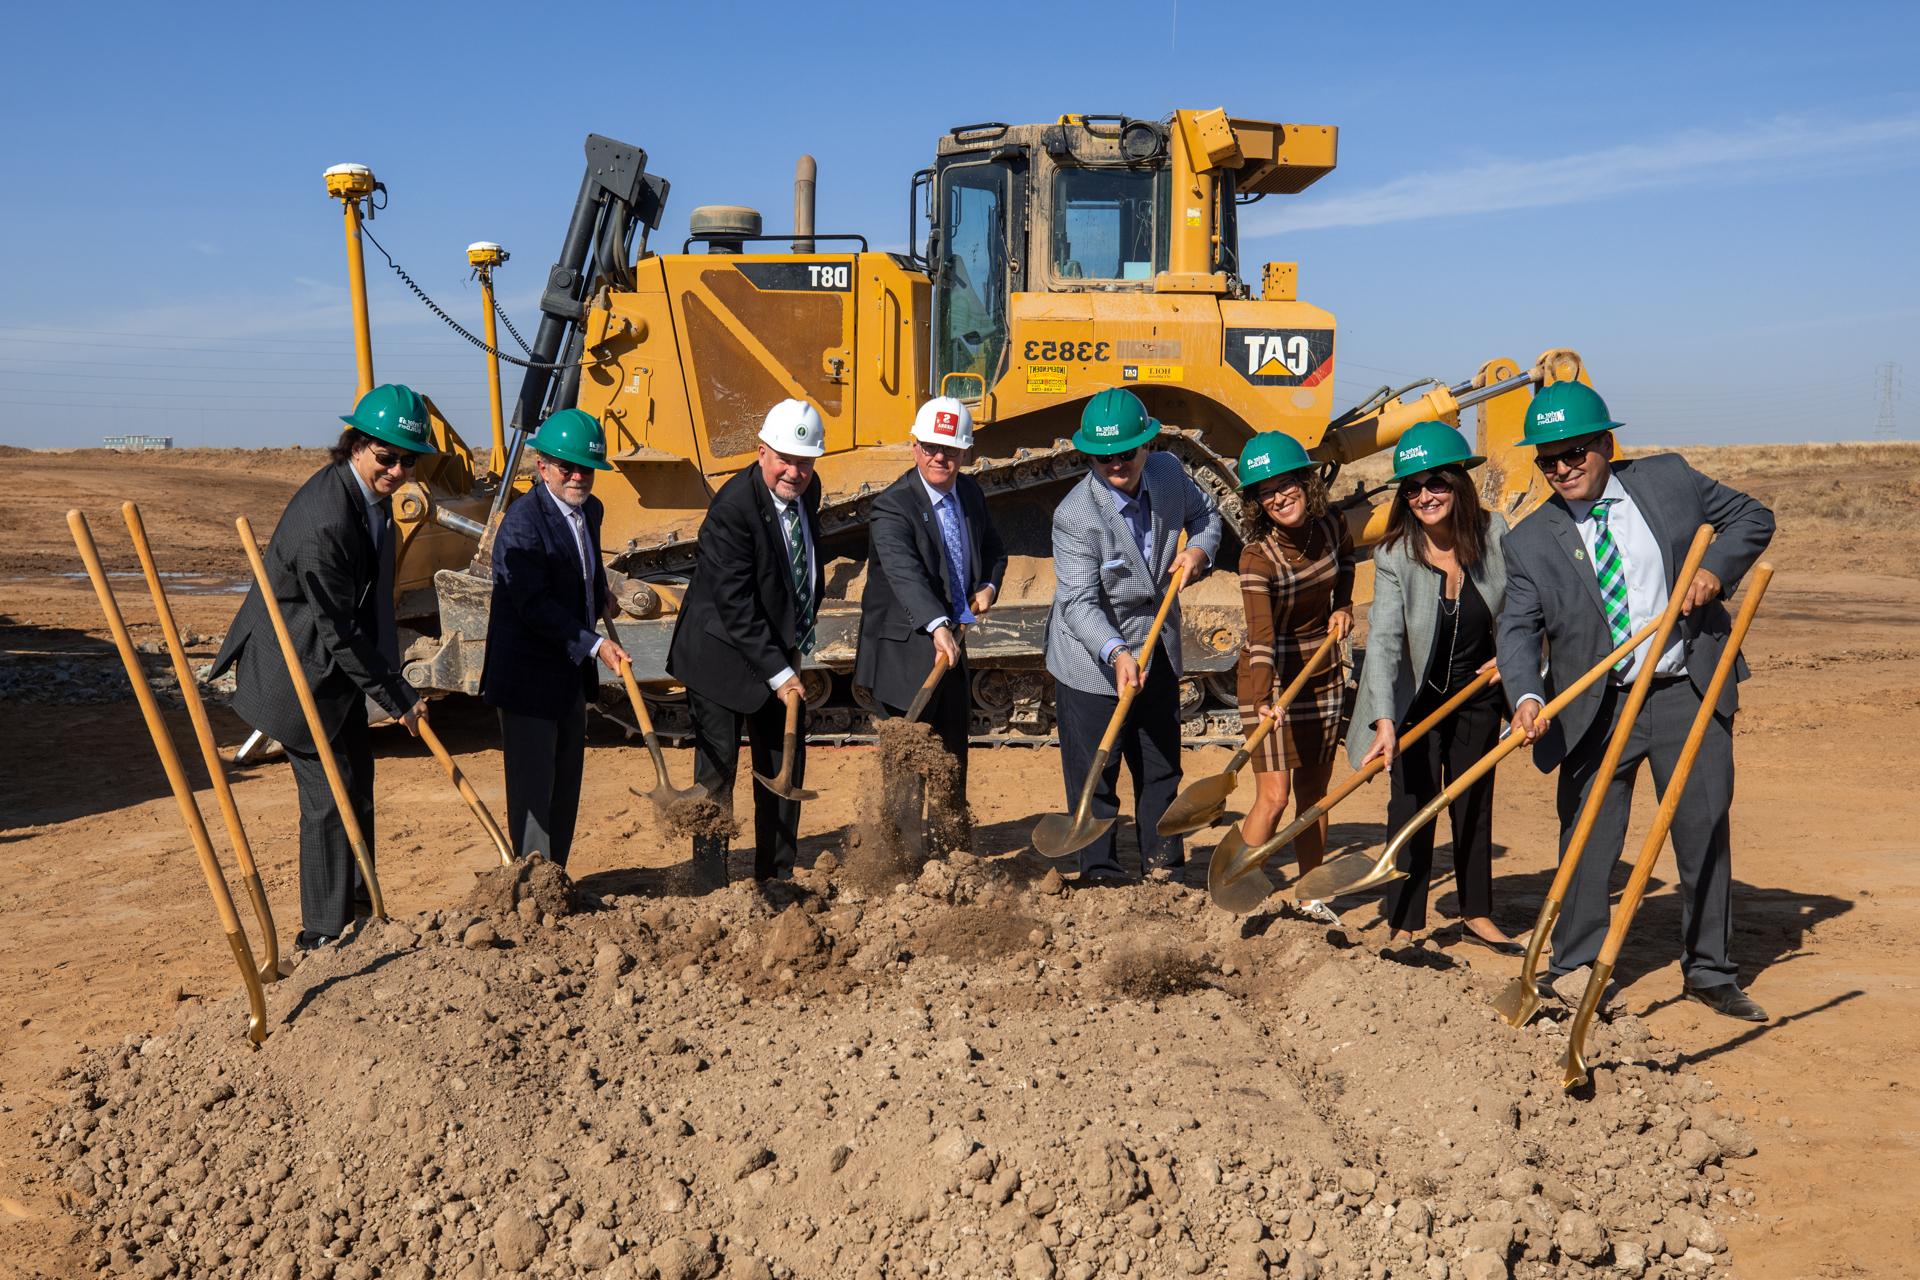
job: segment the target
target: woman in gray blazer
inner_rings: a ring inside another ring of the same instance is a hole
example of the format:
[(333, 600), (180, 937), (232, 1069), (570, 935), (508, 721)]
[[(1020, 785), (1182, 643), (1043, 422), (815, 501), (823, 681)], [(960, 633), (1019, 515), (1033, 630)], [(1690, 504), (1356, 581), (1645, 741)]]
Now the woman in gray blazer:
[[(1368, 646), (1347, 749), (1356, 769), (1384, 756), (1392, 783), (1387, 823), (1394, 831), (1496, 744), (1507, 710), (1497, 680), (1403, 753), (1398, 738), (1495, 662), (1494, 625), (1504, 598), (1506, 522), (1484, 508), (1468, 471), (1486, 460), (1472, 454), (1457, 430), (1436, 420), (1409, 427), (1396, 446), (1393, 478), (1399, 483), (1385, 535), (1374, 553), (1375, 577)], [(1493, 776), (1490, 772), (1449, 806), (1463, 939), (1511, 955), (1521, 951), (1491, 920), (1491, 881)], [(1399, 866), (1407, 878), (1395, 882), (1386, 906), (1393, 942), (1425, 928), (1435, 826), (1428, 823), (1402, 847)]]

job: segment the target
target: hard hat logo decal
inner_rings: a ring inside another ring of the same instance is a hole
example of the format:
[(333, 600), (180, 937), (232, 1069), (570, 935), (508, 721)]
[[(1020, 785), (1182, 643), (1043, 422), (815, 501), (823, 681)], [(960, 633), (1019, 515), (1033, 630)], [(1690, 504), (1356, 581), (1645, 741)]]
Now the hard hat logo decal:
[(1548, 423), (1565, 422), (1567, 412), (1563, 409), (1555, 409), (1541, 414), (1536, 417), (1536, 422), (1543, 425)]
[(796, 424), (795, 431), (796, 438), (803, 439), (807, 438), (808, 432), (807, 427), (805, 423)]
[(1271, 454), (1263, 454), (1248, 459), (1247, 464), (1250, 467), (1266, 466), (1271, 464)]
[(1118, 436), (1120, 430), (1117, 424), (1105, 424), (1097, 426), (1094, 430), (1094, 434), (1103, 438), (1108, 438)]
[(1402, 457), (1409, 458), (1423, 458), (1427, 456), (1424, 447), (1417, 445), (1402, 449)]
[(949, 411), (937, 411), (934, 417), (934, 429), (937, 433), (951, 436), (957, 434), (959, 422), (957, 414)]

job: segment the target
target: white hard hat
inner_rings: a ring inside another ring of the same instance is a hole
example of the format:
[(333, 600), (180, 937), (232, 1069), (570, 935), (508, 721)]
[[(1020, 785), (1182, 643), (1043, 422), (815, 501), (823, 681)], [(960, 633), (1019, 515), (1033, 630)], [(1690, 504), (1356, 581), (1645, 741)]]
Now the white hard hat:
[(938, 444), (960, 449), (970, 449), (973, 444), (973, 424), (971, 412), (957, 398), (940, 395), (920, 405), (911, 434), (914, 439), (930, 444)]
[(774, 406), (766, 413), (758, 439), (778, 452), (799, 457), (816, 458), (824, 454), (824, 426), (818, 410), (810, 403), (797, 399), (787, 399)]

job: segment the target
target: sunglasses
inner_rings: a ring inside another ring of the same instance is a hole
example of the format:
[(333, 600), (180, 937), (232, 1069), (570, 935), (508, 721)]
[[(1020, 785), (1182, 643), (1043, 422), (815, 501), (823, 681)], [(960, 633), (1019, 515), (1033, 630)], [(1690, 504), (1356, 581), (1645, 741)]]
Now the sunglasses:
[(1559, 468), (1575, 469), (1598, 447), (1601, 437), (1596, 437), (1574, 444), (1560, 453), (1549, 455), (1537, 455), (1534, 460), (1536, 466), (1542, 474), (1552, 476)]
[(924, 453), (930, 456), (938, 457), (958, 462), (964, 455), (966, 450), (953, 446), (934, 444), (916, 440), (915, 445)]
[(1123, 463), (1130, 461), (1141, 452), (1141, 446), (1136, 446), (1125, 450), (1111, 453), (1096, 455), (1094, 461), (1101, 464)]
[(1399, 493), (1404, 497), (1410, 497), (1422, 490), (1435, 495), (1442, 495), (1452, 492), (1452, 486), (1449, 480), (1439, 471), (1429, 473), (1423, 478), (1419, 476), (1410, 477), (1399, 484)]
[(387, 470), (396, 467), (410, 471), (417, 463), (419, 455), (408, 452), (398, 452), (377, 448), (371, 450), (373, 458), (380, 469)]
[(589, 475), (595, 469), (585, 465), (546, 458), (541, 458), (543, 465), (550, 467), (566, 477), (581, 476)]

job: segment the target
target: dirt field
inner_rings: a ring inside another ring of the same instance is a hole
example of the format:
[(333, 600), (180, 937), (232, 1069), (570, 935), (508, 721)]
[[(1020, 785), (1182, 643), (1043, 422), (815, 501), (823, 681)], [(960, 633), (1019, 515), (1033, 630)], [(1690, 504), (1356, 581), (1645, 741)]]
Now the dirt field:
[[(1244, 925), (1174, 886), (1059, 894), (1024, 847), (1034, 819), (1062, 803), (1056, 755), (1008, 749), (974, 758), (978, 864), (936, 869), (891, 893), (837, 869), (876, 769), (871, 749), (821, 750), (810, 756), (801, 881), (791, 890), (687, 896), (675, 871), (687, 855), (628, 783), (651, 784), (644, 751), (597, 727), (572, 871), (605, 908), (552, 921), (464, 906), (492, 852), (430, 758), (398, 730), (379, 739), (381, 879), (394, 920), (304, 966), (270, 995), (272, 1039), (249, 1052), (232, 967), (160, 770), (110, 651), (60, 517), (87, 508), (111, 569), (133, 570), (116, 504), (137, 497), (200, 661), (236, 605), (232, 514), (266, 525), (320, 457), (299, 451), (9, 456), (14, 496), (0, 511), (0, 856), (0, 1277), (106, 1274), (291, 1276), (626, 1275), (1585, 1275), (1891, 1276), (1920, 1274), (1912, 1189), (1920, 1168), (1913, 1056), (1920, 1051), (1920, 814), (1902, 744), (1920, 724), (1920, 446), (1812, 446), (1688, 451), (1697, 465), (1770, 501), (1780, 518), (1774, 585), (1752, 636), (1737, 744), (1735, 955), (1769, 1025), (1732, 1024), (1680, 999), (1672, 859), (1664, 857), (1620, 970), (1625, 1014), (1598, 1035), (1595, 1096), (1560, 1098), (1556, 1027), (1508, 1032), (1484, 1007), (1515, 966), (1437, 934), (1428, 966), (1387, 963), (1372, 902), (1345, 902), (1344, 933), (1265, 914)], [(1496, 820), (1498, 918), (1513, 933), (1529, 927), (1552, 868), (1551, 782), (1517, 760), (1503, 769)], [(235, 787), (285, 940), (298, 928), (295, 793), (284, 765), (244, 772)], [(441, 704), (434, 718), (498, 813), (500, 765), (491, 722), (472, 705)], [(1378, 845), (1385, 797), (1371, 788), (1334, 815), (1336, 848)], [(1190, 755), (1189, 778), (1218, 769), (1225, 750)], [(121, 598), (135, 623), (151, 613), (131, 580)], [(1644, 784), (1631, 850), (1654, 808)], [(216, 709), (227, 745), (243, 731)]]

